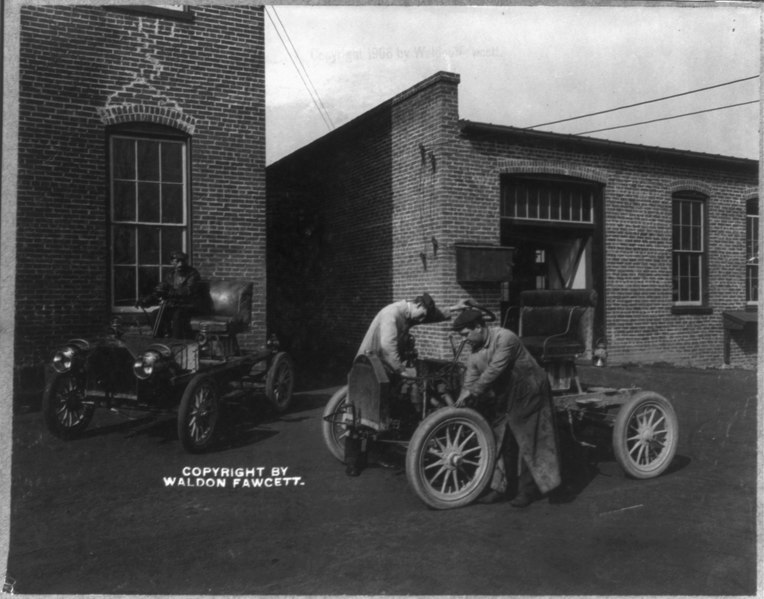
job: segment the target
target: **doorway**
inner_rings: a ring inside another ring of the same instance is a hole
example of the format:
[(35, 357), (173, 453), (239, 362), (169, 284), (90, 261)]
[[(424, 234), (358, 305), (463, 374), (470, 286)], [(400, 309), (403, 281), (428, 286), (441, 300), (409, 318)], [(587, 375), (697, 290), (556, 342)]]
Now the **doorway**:
[(508, 328), (517, 331), (517, 318), (521, 292), (526, 290), (549, 289), (594, 289), (599, 297), (594, 313), (595, 340), (605, 336), (604, 290), (604, 262), (602, 185), (571, 177), (504, 176), (501, 183), (501, 245), (515, 247), (512, 280), (503, 284), (501, 302), (502, 320)]

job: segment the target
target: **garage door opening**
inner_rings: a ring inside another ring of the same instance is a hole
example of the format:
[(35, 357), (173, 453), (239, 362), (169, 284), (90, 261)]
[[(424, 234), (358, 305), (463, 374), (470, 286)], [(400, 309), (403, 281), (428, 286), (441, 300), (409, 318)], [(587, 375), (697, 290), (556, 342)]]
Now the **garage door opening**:
[(543, 289), (594, 289), (598, 294), (599, 300), (594, 316), (595, 338), (604, 337), (604, 255), (602, 225), (603, 221), (602, 185), (570, 177), (506, 176), (501, 181), (501, 245), (516, 247), (512, 280), (502, 285), (502, 318), (510, 329), (517, 330), (516, 315), (521, 291)]

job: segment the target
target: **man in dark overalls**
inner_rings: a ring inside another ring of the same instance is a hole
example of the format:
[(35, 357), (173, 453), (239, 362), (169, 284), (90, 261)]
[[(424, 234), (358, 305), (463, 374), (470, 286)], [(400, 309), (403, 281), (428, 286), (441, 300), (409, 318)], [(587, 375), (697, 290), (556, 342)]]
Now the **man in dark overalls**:
[(203, 303), (200, 274), (196, 269), (188, 264), (188, 255), (181, 251), (173, 251), (171, 255), (172, 270), (162, 283), (158, 285), (154, 292), (139, 301), (138, 306), (147, 306), (155, 304), (162, 299), (167, 300), (163, 313), (156, 315), (164, 321), (160, 324), (160, 336), (170, 336), (174, 338), (190, 338), (192, 334), (190, 327), (190, 316), (203, 308)]

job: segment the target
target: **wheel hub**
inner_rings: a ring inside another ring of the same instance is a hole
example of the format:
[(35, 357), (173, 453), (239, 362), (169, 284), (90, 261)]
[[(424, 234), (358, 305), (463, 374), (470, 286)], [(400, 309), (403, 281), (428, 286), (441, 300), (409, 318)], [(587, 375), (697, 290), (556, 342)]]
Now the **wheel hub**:
[(463, 457), (460, 453), (456, 452), (451, 452), (446, 456), (445, 461), (446, 465), (450, 470), (454, 470), (458, 469), (461, 465), (463, 461)]

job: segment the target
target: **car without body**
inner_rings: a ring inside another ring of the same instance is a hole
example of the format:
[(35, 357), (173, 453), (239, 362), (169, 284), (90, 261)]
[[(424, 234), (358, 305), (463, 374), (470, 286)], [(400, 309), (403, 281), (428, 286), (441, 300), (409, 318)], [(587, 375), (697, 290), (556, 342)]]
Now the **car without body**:
[[(326, 446), (336, 459), (344, 462), (344, 439), (350, 434), (375, 442), (396, 445), (406, 450), (405, 470), (409, 484), (420, 499), (431, 508), (448, 509), (466, 506), (479, 498), (490, 482), (495, 465), (497, 449), (491, 424), (497, 415), (495, 406), (489, 397), (480, 398), (469, 407), (454, 407), (454, 399), (459, 395), (464, 369), (461, 358), (466, 341), (456, 343), (452, 335), (453, 360), (419, 360), (414, 353), (408, 358), (416, 364), (417, 375), (415, 379), (392, 384), (378, 356), (372, 354), (357, 356), (348, 375), (348, 385), (341, 387), (331, 398), (324, 409), (322, 431)], [(671, 403), (659, 394), (639, 389), (587, 388), (579, 382), (575, 361), (586, 348), (578, 333), (587, 327), (582, 317), (597, 299), (591, 292), (536, 291), (528, 294), (521, 318), (520, 338), (535, 358), (546, 370), (553, 392), (553, 403), (558, 426), (567, 427), (573, 440), (585, 447), (597, 447), (608, 438), (615, 457), (627, 476), (640, 479), (654, 478), (665, 472), (674, 458), (678, 442), (678, 422)], [(473, 307), (482, 310), (489, 322), (496, 319), (491, 311), (472, 303)]]

